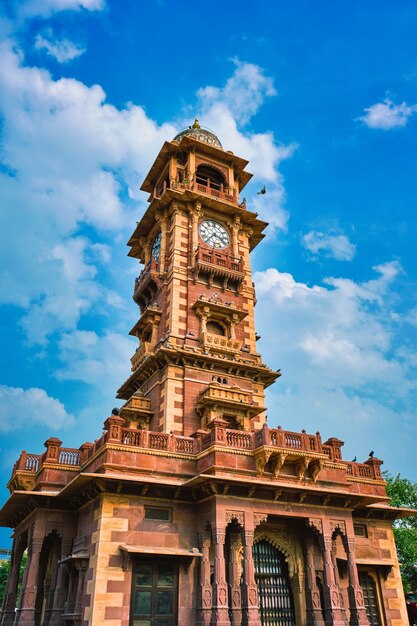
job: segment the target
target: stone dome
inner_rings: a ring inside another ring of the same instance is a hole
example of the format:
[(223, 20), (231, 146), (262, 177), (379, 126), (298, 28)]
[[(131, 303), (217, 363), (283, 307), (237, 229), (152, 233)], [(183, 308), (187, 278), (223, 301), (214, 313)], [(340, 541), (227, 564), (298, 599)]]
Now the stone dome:
[(222, 145), (219, 139), (213, 132), (206, 128), (201, 127), (197, 119), (195, 119), (193, 125), (181, 131), (174, 137), (174, 141), (180, 142), (184, 136), (188, 136), (192, 137), (197, 140), (207, 144), (218, 148), (223, 149)]

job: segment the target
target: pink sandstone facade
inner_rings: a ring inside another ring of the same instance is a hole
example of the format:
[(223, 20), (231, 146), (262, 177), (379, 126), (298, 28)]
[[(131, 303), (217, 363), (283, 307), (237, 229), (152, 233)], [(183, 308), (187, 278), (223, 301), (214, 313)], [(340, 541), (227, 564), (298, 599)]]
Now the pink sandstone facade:
[[(60, 439), (48, 438), (42, 455), (22, 453), (13, 469), (9, 484), (10, 496), (0, 513), (1, 524), (14, 528), (11, 568), (0, 620), (1, 625), (88, 626), (407, 626), (407, 617), (391, 523), (402, 511), (390, 507), (380, 469), (381, 461), (374, 457), (360, 463), (342, 460), (342, 440), (272, 428), (265, 423), (264, 389), (280, 376), (265, 365), (257, 351), (254, 312), (256, 297), (250, 269), (250, 251), (262, 240), (265, 226), (238, 196), (252, 176), (244, 170), (248, 162), (223, 149), (217, 136), (195, 124), (164, 144), (141, 188), (150, 194), (148, 208), (129, 241), (130, 255), (145, 265), (135, 282), (133, 297), (139, 308), (137, 322), (130, 333), (138, 338), (138, 348), (131, 360), (132, 372), (117, 394), (125, 403), (104, 422), (104, 434), (93, 443), (86, 442), (78, 449), (63, 448)], [(18, 595), (19, 565), (26, 550), (27, 563)]]

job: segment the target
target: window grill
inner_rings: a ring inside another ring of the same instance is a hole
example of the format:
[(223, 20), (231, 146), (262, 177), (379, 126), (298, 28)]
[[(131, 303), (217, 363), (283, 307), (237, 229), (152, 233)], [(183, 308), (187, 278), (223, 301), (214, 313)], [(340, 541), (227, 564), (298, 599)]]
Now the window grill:
[(258, 589), (260, 610), (260, 614), (262, 626), (295, 626), (295, 620), (293, 600), (288, 573), (288, 567), (284, 555), (266, 540), (263, 540), (256, 543), (253, 548), (253, 553), (255, 569), (255, 577)]

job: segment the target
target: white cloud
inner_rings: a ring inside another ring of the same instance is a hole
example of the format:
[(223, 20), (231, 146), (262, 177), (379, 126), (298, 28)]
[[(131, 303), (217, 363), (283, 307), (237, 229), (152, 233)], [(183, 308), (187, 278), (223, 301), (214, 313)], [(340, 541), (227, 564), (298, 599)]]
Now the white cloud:
[(233, 74), (227, 81), (225, 85), (222, 89), (217, 87), (207, 86), (200, 89), (197, 94), (203, 105), (203, 113), (213, 108), (216, 104), (220, 103), (225, 104), (237, 122), (241, 124), (247, 123), (256, 113), (264, 102), (265, 98), (276, 95), (276, 91), (274, 87), (272, 78), (265, 75), (263, 70), (260, 66), (249, 63), (245, 63), (235, 59), (234, 61), (236, 68)]
[[(410, 351), (399, 339), (399, 320), (392, 315), (396, 281), (402, 271), (397, 261), (375, 267), (376, 277), (361, 283), (348, 279), (326, 278), (321, 285), (310, 286), (295, 280), (293, 276), (273, 268), (254, 274), (258, 295), (257, 320), (267, 340), (259, 346), (268, 365), (282, 368), (284, 375), (269, 393), (269, 425), (280, 424), (291, 431), (304, 428), (314, 433), (319, 423), (324, 437), (337, 436), (346, 440), (354, 454), (365, 456), (371, 447), (393, 467), (401, 444), (406, 450), (409, 437), (416, 437), (415, 406), (414, 360), (410, 358)], [(371, 440), (363, 440), (363, 426), (366, 421), (366, 433), (374, 433)], [(391, 446), (386, 442), (396, 442)]]
[(325, 233), (318, 231), (311, 231), (302, 237), (302, 245), (314, 255), (324, 254), (324, 256), (340, 260), (348, 261), (352, 260), (356, 252), (356, 246), (350, 242), (346, 235), (333, 233)]
[(64, 405), (58, 400), (49, 396), (44, 389), (36, 388), (25, 389), (0, 385), (0, 431), (6, 432), (23, 428), (28, 428), (28, 425), (43, 425), (54, 430), (61, 429), (74, 424), (74, 416), (68, 413), (65, 409)]
[(358, 118), (370, 128), (386, 130), (405, 127), (412, 115), (417, 112), (417, 105), (408, 105), (404, 102), (400, 104), (395, 104), (388, 98), (383, 102), (377, 103), (365, 109), (365, 114)]
[(30, 18), (38, 16), (46, 18), (55, 13), (68, 10), (75, 11), (83, 10), (94, 11), (100, 11), (104, 9), (105, 5), (105, 0), (17, 0), (17, 12), (20, 18)]
[(90, 385), (97, 385), (117, 391), (114, 387), (116, 380), (119, 384), (127, 378), (130, 372), (130, 357), (132, 357), (138, 342), (129, 337), (113, 332), (108, 332), (102, 337), (92, 331), (77, 331), (63, 335), (59, 343), (59, 358), (65, 365), (55, 373), (60, 380), (73, 380), (82, 381)]
[[(88, 87), (73, 79), (53, 80), (49, 73), (38, 68), (25, 66), (21, 54), (17, 53), (10, 42), (2, 46), (2, 64), (0, 70), (0, 107), (3, 118), (3, 159), (8, 171), (0, 175), (1, 203), (4, 208), (0, 216), (1, 272), (4, 288), (1, 293), (0, 301), (26, 307), (22, 324), (31, 342), (45, 343), (52, 332), (74, 330), (81, 316), (95, 304), (99, 293), (103, 302), (110, 299), (109, 290), (99, 283), (106, 278), (100, 270), (117, 271), (110, 263), (110, 245), (123, 232), (123, 242), (137, 215), (138, 185), (163, 141), (175, 135), (176, 129), (168, 124), (158, 127), (139, 106), (130, 105), (121, 110), (106, 103), (105, 94), (99, 86)], [(97, 239), (94, 243), (76, 235), (77, 230), (85, 225), (91, 226)]]
[(47, 54), (53, 57), (60, 63), (66, 63), (80, 56), (85, 52), (85, 48), (76, 43), (65, 38), (60, 40), (54, 38), (50, 31), (42, 35), (38, 34), (35, 39), (34, 47), (38, 50), (46, 50)]
[(201, 88), (197, 93), (198, 101), (199, 118), (202, 124), (214, 129), (226, 150), (230, 150), (249, 161), (249, 169), (254, 175), (254, 184), (260, 185), (268, 183), (268, 193), (261, 197), (256, 196), (253, 192), (249, 195), (251, 209), (259, 213), (261, 218), (270, 222), (271, 232), (286, 229), (289, 214), (285, 208), (286, 195), (284, 185), (284, 180), (279, 168), (281, 162), (291, 157), (296, 149), (296, 144), (284, 145), (278, 144), (272, 132), (257, 133), (251, 132), (242, 132), (238, 126), (248, 123), (267, 98), (276, 95), (272, 79), (264, 74), (263, 69), (257, 65), (235, 61), (236, 67), (234, 73), (226, 82), (223, 88), (209, 86)]

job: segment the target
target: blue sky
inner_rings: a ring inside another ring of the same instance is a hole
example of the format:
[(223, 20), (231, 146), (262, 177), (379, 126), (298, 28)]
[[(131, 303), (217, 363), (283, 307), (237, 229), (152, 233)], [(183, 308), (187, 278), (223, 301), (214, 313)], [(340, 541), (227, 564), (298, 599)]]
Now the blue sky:
[[(102, 423), (114, 406), (116, 389), (127, 376), (135, 342), (127, 335), (139, 312), (130, 297), (139, 266), (127, 256), (126, 242), (147, 204), (139, 187), (163, 141), (197, 117), (217, 133), (225, 148), (249, 159), (254, 177), (244, 194), (253, 209), (270, 222), (267, 239), (252, 254), (259, 303), (255, 314), (264, 361), (284, 374), (267, 395), (269, 425), (341, 437), (345, 442), (344, 457), (365, 460), (370, 449), (385, 461), (384, 468), (416, 480), (416, 153), (417, 99), (416, 38), (417, 8), (414, 2), (305, 0), (198, 4), (179, 0), (23, 0), (5, 1), (1, 16), (0, 108), (1, 112), (1, 256), (2, 288), (0, 299), (2, 358), (0, 389), (1, 491), (3, 501), (10, 470), (22, 449), (40, 454), (48, 436), (59, 436), (69, 448), (100, 436)], [(268, 187), (265, 197), (255, 193), (264, 183)]]

